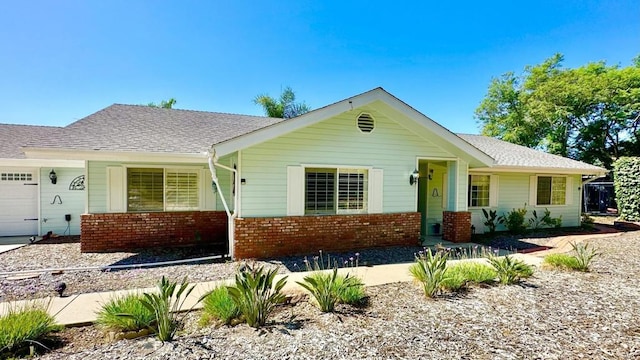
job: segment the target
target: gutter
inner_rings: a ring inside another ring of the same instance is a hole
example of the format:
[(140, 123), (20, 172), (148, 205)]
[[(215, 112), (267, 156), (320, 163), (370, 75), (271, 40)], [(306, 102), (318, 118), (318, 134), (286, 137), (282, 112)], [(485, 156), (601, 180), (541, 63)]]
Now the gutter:
[(228, 217), (228, 229), (229, 255), (233, 260), (234, 256), (234, 223), (237, 216), (238, 189), (239, 181), (234, 181), (234, 208), (232, 213), (231, 211), (219, 184), (216, 172), (216, 167), (218, 167), (232, 172), (237, 180), (237, 170), (227, 166), (218, 163), (218, 158), (215, 149), (211, 148), (207, 153), (209, 169), (212, 177), (212, 182), (215, 187), (214, 192), (218, 193), (225, 209), (225, 211)]

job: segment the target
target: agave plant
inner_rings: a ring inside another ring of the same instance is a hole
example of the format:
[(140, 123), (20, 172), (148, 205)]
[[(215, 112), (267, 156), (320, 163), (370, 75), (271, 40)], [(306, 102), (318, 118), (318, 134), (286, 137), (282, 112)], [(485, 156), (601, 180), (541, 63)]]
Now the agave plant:
[(583, 271), (585, 272), (589, 270), (591, 262), (594, 258), (600, 255), (594, 248), (590, 248), (588, 244), (582, 244), (570, 243), (572, 247), (576, 254), (575, 257), (577, 263), (576, 270)]
[(182, 307), (186, 299), (193, 290), (195, 286), (190, 286), (185, 277), (178, 287), (178, 283), (170, 281), (163, 276), (158, 285), (158, 293), (144, 293), (144, 298), (140, 300), (144, 306), (155, 314), (156, 322), (156, 329), (159, 340), (164, 341), (171, 341), (177, 332), (179, 323), (178, 312)]

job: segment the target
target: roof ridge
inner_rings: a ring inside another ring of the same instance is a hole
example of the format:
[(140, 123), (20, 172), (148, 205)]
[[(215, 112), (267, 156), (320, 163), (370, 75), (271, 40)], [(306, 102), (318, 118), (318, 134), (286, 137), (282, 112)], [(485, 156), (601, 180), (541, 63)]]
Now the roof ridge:
[(168, 108), (156, 107), (140, 104), (128, 104), (114, 103), (108, 107), (115, 106), (133, 107), (148, 108), (163, 111), (175, 111), (188, 112), (199, 113), (212, 114), (229, 115), (249, 117), (268, 119), (279, 119), (279, 118), (257, 115), (242, 114), (238, 113), (224, 112), (214, 111), (198, 110), (188, 109)]

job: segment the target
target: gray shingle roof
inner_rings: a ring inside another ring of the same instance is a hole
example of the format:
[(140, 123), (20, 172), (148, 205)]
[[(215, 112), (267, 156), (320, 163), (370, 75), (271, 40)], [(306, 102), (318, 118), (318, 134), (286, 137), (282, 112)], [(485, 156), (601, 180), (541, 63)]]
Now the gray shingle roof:
[(456, 134), (461, 138), (493, 158), (496, 162), (493, 166), (504, 167), (522, 167), (579, 170), (585, 170), (591, 172), (604, 172), (605, 169), (579, 161), (547, 153), (507, 142), (498, 139), (480, 135), (462, 134)]
[(34, 147), (61, 148), (84, 150), (96, 150), (120, 152), (166, 153), (197, 154), (207, 150), (211, 145), (252, 132), (270, 125), (283, 121), (283, 119), (243, 115), (186, 110), (157, 108), (140, 105), (125, 105), (115, 104), (73, 123), (63, 129), (63, 139), (29, 144)]
[(31, 143), (36, 144), (44, 142), (47, 138), (55, 139), (59, 139), (59, 135), (62, 129), (61, 127), (42, 126), (7, 124), (0, 124), (0, 158), (9, 159), (24, 159), (25, 157), (21, 147)]

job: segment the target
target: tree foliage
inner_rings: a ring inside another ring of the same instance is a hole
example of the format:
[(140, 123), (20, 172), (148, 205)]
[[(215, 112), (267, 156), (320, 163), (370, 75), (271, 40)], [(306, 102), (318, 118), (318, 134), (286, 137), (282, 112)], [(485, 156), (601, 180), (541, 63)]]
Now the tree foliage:
[(613, 161), (621, 156), (638, 155), (640, 151), (640, 56), (633, 60), (634, 65), (629, 67), (609, 66), (604, 62), (593, 62), (577, 68), (567, 69), (562, 67), (563, 55), (557, 54), (537, 65), (526, 67), (523, 74), (519, 76), (509, 72), (491, 81), (486, 96), (474, 113), (482, 127), (482, 134), (514, 143), (542, 150), (610, 168)]
[(614, 170), (614, 185), (617, 204), (621, 220), (627, 220), (636, 221), (640, 220), (640, 157), (622, 157), (613, 163)]
[(290, 119), (306, 113), (310, 111), (310, 107), (303, 102), (295, 102), (295, 94), (290, 87), (285, 87), (278, 99), (276, 99), (266, 94), (257, 95), (254, 99), (254, 103), (262, 106), (266, 115), (270, 117)]
[(174, 98), (171, 98), (167, 100), (160, 100), (162, 101), (158, 104), (153, 103), (155, 102), (148, 103), (147, 106), (152, 107), (163, 108), (168, 109), (172, 109), (173, 107), (177, 102), (178, 101)]

